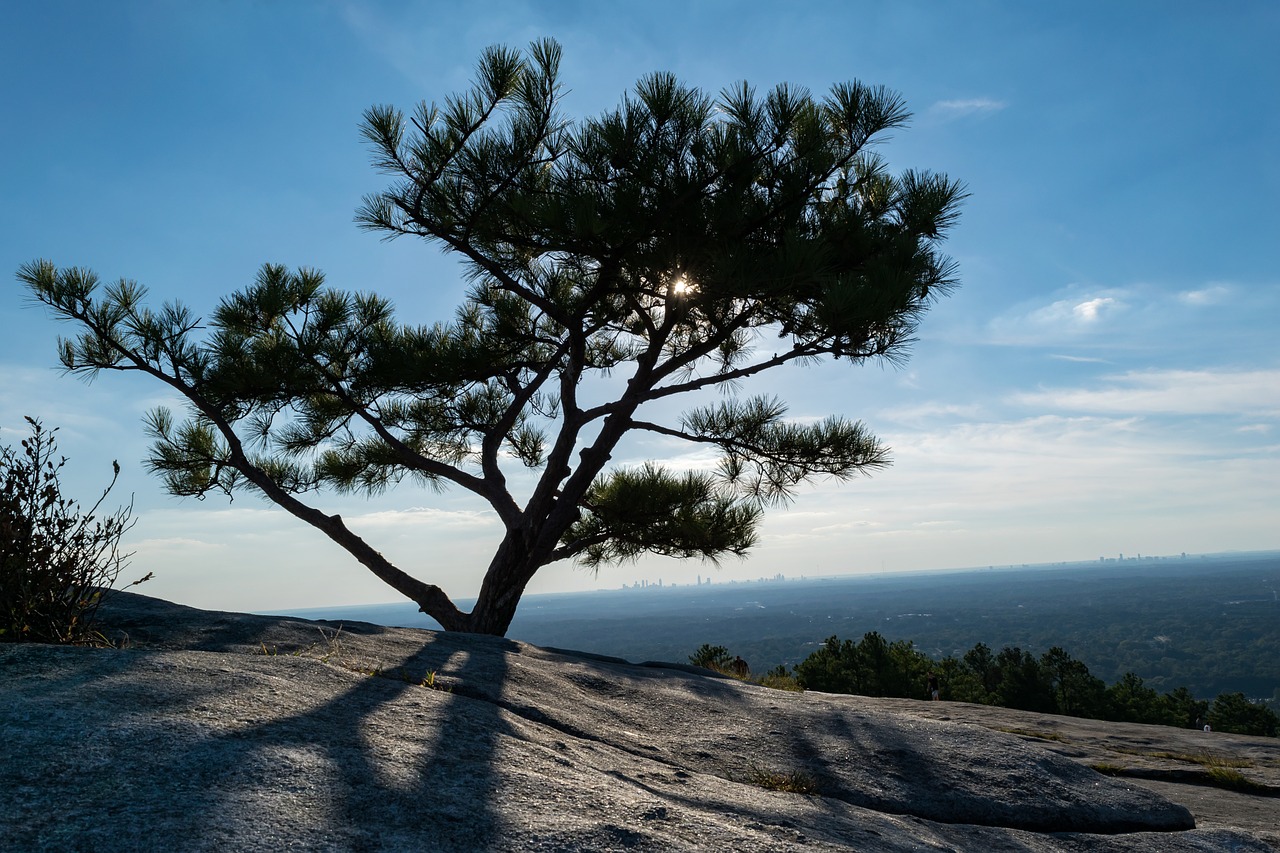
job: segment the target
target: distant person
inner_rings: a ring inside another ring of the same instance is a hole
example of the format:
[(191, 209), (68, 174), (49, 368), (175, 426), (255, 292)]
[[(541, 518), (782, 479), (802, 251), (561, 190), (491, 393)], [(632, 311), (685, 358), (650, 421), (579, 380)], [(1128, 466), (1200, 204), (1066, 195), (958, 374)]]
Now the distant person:
[(1209, 723), (1205, 723), (1203, 727), (1203, 731), (1206, 732), (1211, 732), (1211, 727)]
[(939, 681), (936, 673), (930, 672), (927, 678), (927, 688), (930, 696), (930, 700), (937, 702), (940, 698)]
[(734, 674), (740, 678), (746, 678), (750, 672), (747, 662), (740, 656), (736, 656), (731, 665)]

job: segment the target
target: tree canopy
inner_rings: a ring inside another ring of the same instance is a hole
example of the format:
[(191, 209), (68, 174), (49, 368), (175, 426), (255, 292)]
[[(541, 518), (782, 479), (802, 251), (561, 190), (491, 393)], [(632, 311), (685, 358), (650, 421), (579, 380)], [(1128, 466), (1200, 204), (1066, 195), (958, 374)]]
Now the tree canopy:
[[(916, 648), (911, 640), (888, 641), (874, 630), (857, 642), (832, 636), (794, 668), (792, 675), (801, 688), (835, 693), (927, 699), (930, 674), (939, 679), (941, 699), (983, 704), (1065, 716), (1200, 729), (1207, 722), (1214, 731), (1276, 737), (1280, 719), (1265, 704), (1249, 701), (1242, 692), (1220, 693), (1213, 701), (1199, 700), (1184, 686), (1161, 694), (1131, 671), (1110, 686), (1091, 674), (1086, 665), (1057, 646), (1037, 658), (1022, 648), (1005, 646), (997, 654), (980, 642), (959, 658), (948, 656), (935, 660)], [(699, 666), (730, 659), (726, 647), (704, 644), (689, 660)], [(786, 667), (779, 667), (775, 674), (785, 680)]]
[[(739, 394), (748, 378), (785, 364), (903, 358), (924, 310), (955, 286), (954, 264), (938, 250), (966, 192), (947, 176), (915, 171), (892, 174), (874, 146), (910, 117), (896, 92), (855, 82), (835, 85), (824, 98), (784, 83), (762, 95), (743, 82), (712, 97), (663, 73), (648, 75), (611, 112), (574, 122), (560, 113), (559, 45), (547, 39), (520, 51), (497, 46), (483, 53), (472, 89), (407, 113), (386, 105), (367, 110), (361, 130), (390, 186), (365, 198), (356, 222), (382, 235), (422, 237), (463, 260), (471, 289), (451, 322), (402, 324), (386, 298), (328, 288), (320, 272), (266, 264), (253, 285), (223, 299), (206, 323), (182, 305), (144, 306), (145, 289), (126, 279), (102, 288), (93, 272), (37, 260), (18, 271), (36, 299), (81, 330), (59, 344), (65, 370), (90, 377), (105, 369), (148, 373), (183, 395), (190, 405), (184, 420), (161, 408), (146, 419), (154, 444), (148, 464), (177, 496), (253, 489), (321, 531), (448, 629), (503, 634), (530, 579), (545, 564), (571, 559), (590, 566), (652, 553), (709, 559), (748, 552), (764, 507), (786, 501), (799, 484), (823, 476), (841, 479), (888, 464), (888, 452), (861, 423), (838, 416), (796, 424), (780, 399)], [(472, 612), (462, 613), (441, 589), (394, 566), (342, 522), (303, 499), (317, 489), (376, 493), (407, 478), (435, 488), (462, 487), (485, 501), (505, 526)], [(716, 471), (682, 471), (653, 462), (633, 469), (608, 465), (621, 438), (638, 429), (719, 451)], [(692, 402), (683, 415), (664, 421), (645, 406), (680, 394)], [(534, 485), (519, 499), (507, 482), (513, 466), (531, 469)]]

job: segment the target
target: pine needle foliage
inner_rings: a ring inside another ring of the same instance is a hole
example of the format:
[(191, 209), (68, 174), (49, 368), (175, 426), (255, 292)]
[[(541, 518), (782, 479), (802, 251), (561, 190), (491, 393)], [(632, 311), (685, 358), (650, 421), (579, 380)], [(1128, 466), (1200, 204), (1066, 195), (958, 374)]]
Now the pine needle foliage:
[[(146, 422), (155, 443), (149, 465), (177, 495), (254, 489), (324, 533), (448, 629), (504, 634), (526, 584), (543, 565), (570, 558), (594, 566), (647, 553), (712, 559), (749, 550), (763, 507), (784, 502), (806, 481), (872, 471), (889, 463), (888, 452), (860, 423), (837, 417), (807, 424), (788, 419), (782, 400), (735, 395), (749, 377), (786, 364), (904, 358), (922, 313), (955, 285), (954, 264), (937, 250), (966, 193), (958, 182), (922, 171), (892, 175), (874, 145), (909, 119), (901, 98), (887, 89), (854, 82), (837, 85), (823, 98), (784, 84), (762, 94), (744, 82), (711, 96), (662, 73), (645, 76), (615, 110), (575, 122), (560, 112), (559, 45), (544, 39), (523, 52), (497, 46), (484, 52), (471, 90), (409, 111), (380, 105), (366, 111), (361, 129), (388, 187), (363, 199), (356, 221), (387, 238), (420, 237), (462, 260), (471, 288), (453, 320), (426, 326), (401, 323), (383, 297), (329, 289), (318, 271), (265, 265), (253, 285), (224, 299), (205, 325), (183, 306), (144, 307), (144, 289), (128, 280), (102, 288), (93, 272), (37, 261), (18, 272), (36, 298), (82, 330), (61, 344), (64, 368), (90, 377), (102, 370), (141, 371), (166, 383), (191, 403), (185, 421), (158, 410)], [(462, 487), (486, 501), (505, 527), (473, 612), (461, 613), (441, 590), (396, 568), (341, 522), (302, 500), (320, 488), (375, 494), (407, 478), (432, 488)], [(718, 451), (721, 462), (713, 472), (688, 473), (652, 462), (630, 470), (608, 465), (619, 440), (637, 430)], [(730, 395), (672, 421), (654, 415), (671, 396), (697, 401), (716, 388)], [(513, 496), (507, 477), (513, 466), (531, 469), (536, 482), (523, 500)]]

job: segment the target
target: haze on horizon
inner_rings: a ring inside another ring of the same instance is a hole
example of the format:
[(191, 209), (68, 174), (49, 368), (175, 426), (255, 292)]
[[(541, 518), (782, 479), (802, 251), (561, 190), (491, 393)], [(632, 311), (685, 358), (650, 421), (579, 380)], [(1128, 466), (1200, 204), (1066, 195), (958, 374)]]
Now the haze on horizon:
[[(268, 261), (323, 270), (331, 286), (390, 296), (407, 322), (448, 319), (466, 285), (455, 262), (427, 243), (383, 243), (351, 222), (362, 195), (382, 188), (356, 127), (367, 106), (441, 99), (465, 87), (483, 47), (552, 36), (562, 43), (569, 112), (578, 117), (612, 109), (640, 75), (665, 69), (713, 94), (744, 77), (762, 90), (784, 80), (818, 91), (853, 78), (899, 90), (915, 119), (879, 150), (895, 169), (931, 169), (966, 182), (972, 195), (943, 250), (959, 262), (961, 288), (927, 315), (906, 365), (833, 365), (768, 374), (743, 390), (782, 396), (797, 419), (838, 413), (861, 419), (893, 449), (894, 465), (873, 477), (807, 488), (791, 506), (769, 511), (753, 555), (713, 566), (654, 558), (592, 574), (558, 563), (536, 577), (530, 593), (619, 586), (641, 577), (690, 584), (697, 575), (731, 579), (1095, 560), (1102, 556), (1280, 549), (1276, 510), (1280, 475), (1280, 280), (1270, 254), (1277, 235), (1280, 5), (1249, 1), (1218, 9), (1156, 3), (966, 4), (815, 2), (784, 15), (765, 2), (487, 4), (483, 10), (376, 2), (178, 4), (125, 0), (0, 6), (0, 75), (6, 121), (0, 129), (0, 261), (11, 282), (0, 296), (0, 443), (17, 444), (30, 414), (57, 428), (71, 494), (92, 504), (118, 458), (123, 470), (115, 498), (136, 500), (130, 576), (157, 575), (140, 592), (200, 607), (251, 611), (393, 601), (397, 595), (316, 532), (252, 495), (202, 501), (172, 499), (143, 469), (142, 413), (157, 405), (181, 406), (143, 376), (105, 374), (90, 386), (58, 374), (54, 337), (69, 330), (28, 304), (12, 273), (36, 257), (94, 269), (104, 280), (137, 279), (157, 303), (177, 298), (204, 315)], [(501, 527), (469, 494), (404, 487), (374, 501), (325, 494), (319, 501), (407, 571), (460, 597), (474, 595)], [(655, 437), (638, 437), (614, 461), (707, 462)]]

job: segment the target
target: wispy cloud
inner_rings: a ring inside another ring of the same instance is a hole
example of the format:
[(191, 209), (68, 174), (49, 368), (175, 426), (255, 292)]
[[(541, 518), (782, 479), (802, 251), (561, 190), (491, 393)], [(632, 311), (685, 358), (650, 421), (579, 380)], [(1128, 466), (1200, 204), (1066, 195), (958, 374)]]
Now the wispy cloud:
[(222, 549), (228, 547), (222, 543), (215, 543), (188, 537), (168, 537), (164, 538), (150, 538), (139, 541), (132, 546), (135, 551), (140, 554), (144, 552), (149, 555), (158, 552), (163, 552), (167, 553), (176, 551), (184, 553), (189, 553), (194, 550)]
[(1063, 329), (1081, 329), (1095, 326), (1102, 320), (1107, 319), (1124, 310), (1127, 304), (1113, 296), (1100, 296), (1070, 298), (1059, 300), (1029, 313), (1024, 321), (1033, 326)]
[(1103, 378), (1104, 387), (1047, 389), (1015, 395), (1010, 401), (1027, 407), (1065, 411), (1100, 413), (1201, 415), (1263, 415), (1280, 416), (1280, 402), (1274, 391), (1280, 387), (1280, 369), (1258, 370), (1205, 370), (1201, 371), (1171, 370), (1134, 371)]
[(1243, 285), (1210, 281), (1198, 287), (1181, 289), (1156, 281), (1142, 281), (1121, 285), (1072, 284), (1034, 300), (1013, 304), (986, 322), (983, 343), (1007, 346), (1062, 347), (1075, 358), (1096, 353), (1075, 351), (1075, 347), (1105, 348), (1107, 357), (1115, 361), (1115, 350), (1179, 351), (1212, 346), (1218, 352), (1226, 335), (1238, 351), (1246, 344), (1261, 353), (1271, 349), (1263, 342), (1269, 331), (1258, 321), (1274, 314), (1280, 302), (1280, 285), (1262, 284)]
[(966, 403), (962, 404), (942, 402), (928, 402), (910, 406), (892, 407), (881, 410), (878, 417), (902, 423), (917, 424), (935, 422), (940, 419), (951, 420), (971, 420), (981, 417), (983, 407), (974, 403)]
[(1072, 316), (1081, 323), (1090, 324), (1097, 322), (1104, 311), (1112, 311), (1118, 304), (1116, 299), (1109, 297), (1098, 297), (1074, 305), (1071, 309)]
[[(754, 570), (794, 572), (795, 555), (803, 550), (809, 566), (871, 569), (878, 566), (899, 567), (928, 554), (936, 567), (1027, 560), (1026, 554), (1057, 553), (1083, 558), (1102, 553), (1159, 548), (1211, 549), (1221, 542), (1248, 541), (1255, 547), (1271, 547), (1274, 540), (1247, 533), (1262, 524), (1269, 507), (1280, 457), (1275, 448), (1259, 447), (1244, 453), (1226, 451), (1220, 440), (1207, 441), (1192, 430), (1170, 430), (1165, 422), (1131, 415), (1055, 414), (957, 424), (887, 436), (899, 450), (897, 464), (865, 487), (820, 485), (799, 500), (837, 517), (789, 518), (790, 512), (767, 515)], [(1243, 503), (1226, 503), (1220, 498), (1226, 483)]]
[(1025, 304), (991, 320), (988, 329), (993, 343), (1031, 343), (1038, 344), (1075, 339), (1098, 332), (1113, 325), (1113, 321), (1126, 313), (1129, 308), (1128, 297), (1123, 291), (1112, 289), (1093, 291), (1069, 292), (1046, 304)]
[(1008, 106), (1005, 101), (984, 97), (944, 100), (938, 101), (931, 105), (930, 111), (936, 115), (946, 118), (956, 118), (974, 115), (987, 115), (1003, 110)]
[(353, 527), (382, 529), (408, 527), (412, 529), (429, 531), (475, 529), (494, 527), (499, 524), (495, 513), (469, 510), (455, 511), (421, 507), (414, 507), (403, 510), (390, 510), (369, 512), (352, 516), (347, 519)]
[(1200, 289), (1187, 291), (1178, 294), (1178, 299), (1185, 304), (1193, 306), (1206, 306), (1220, 304), (1227, 301), (1232, 295), (1234, 289), (1229, 286), (1220, 284), (1213, 284)]
[(466, 85), (470, 69), (466, 65), (450, 63), (441, 68), (436, 58), (445, 51), (438, 50), (444, 30), (433, 24), (425, 11), (410, 5), (403, 8), (383, 8), (370, 4), (345, 0), (338, 5), (339, 13), (348, 30), (376, 56), (413, 84), (434, 92), (441, 86), (440, 74), (444, 74), (446, 88), (458, 88)]
[(1065, 361), (1075, 363), (1098, 363), (1102, 364), (1111, 363), (1108, 359), (1093, 357), (1078, 356), (1062, 354), (1049, 354), (1050, 359)]

